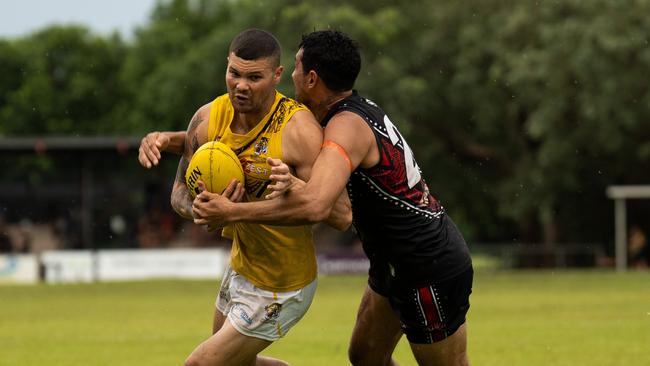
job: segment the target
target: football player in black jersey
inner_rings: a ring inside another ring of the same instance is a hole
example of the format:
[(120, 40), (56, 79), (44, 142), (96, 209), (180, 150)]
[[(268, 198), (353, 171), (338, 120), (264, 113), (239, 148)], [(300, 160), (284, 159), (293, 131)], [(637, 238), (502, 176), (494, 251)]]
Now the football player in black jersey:
[(472, 288), (473, 272), (468, 248), (461, 234), (436, 198), (431, 195), (409, 146), (385, 112), (371, 100), (362, 97), (352, 89), (361, 65), (357, 43), (338, 31), (326, 30), (311, 33), (303, 37), (295, 59), (295, 69), (292, 75), (297, 99), (308, 106), (324, 128), (324, 142), (307, 184), (294, 177), (287, 166), (279, 160), (272, 160), (276, 191), (272, 200), (256, 202), (234, 203), (217, 194), (203, 192), (194, 200), (193, 211), (196, 223), (222, 225), (233, 222), (250, 222), (296, 224), (318, 222), (327, 218), (341, 191), (347, 188), (352, 204), (353, 222), (370, 262), (368, 286), (362, 298), (349, 349), (350, 362), (355, 365), (393, 365), (392, 353), (402, 334), (406, 335), (416, 360), (421, 365), (467, 365), (467, 331), (465, 322)]

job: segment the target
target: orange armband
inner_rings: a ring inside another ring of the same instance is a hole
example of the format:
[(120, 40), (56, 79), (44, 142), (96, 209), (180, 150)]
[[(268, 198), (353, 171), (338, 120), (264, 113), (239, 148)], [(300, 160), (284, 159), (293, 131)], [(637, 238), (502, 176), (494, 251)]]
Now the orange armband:
[(322, 146), (322, 148), (332, 148), (340, 154), (345, 160), (348, 164), (350, 171), (354, 171), (353, 166), (349, 157), (345, 149), (335, 142), (331, 140), (325, 140)]

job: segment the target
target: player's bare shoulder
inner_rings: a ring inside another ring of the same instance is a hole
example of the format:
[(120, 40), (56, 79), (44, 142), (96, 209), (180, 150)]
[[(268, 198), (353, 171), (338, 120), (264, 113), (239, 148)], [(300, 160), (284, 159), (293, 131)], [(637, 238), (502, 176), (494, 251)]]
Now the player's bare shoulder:
[(373, 166), (378, 162), (379, 158), (378, 148), (374, 134), (370, 127), (359, 114), (349, 111), (340, 111), (331, 118), (324, 130), (324, 139), (333, 141), (344, 149), (354, 163), (366, 168)]
[(356, 123), (362, 125), (366, 125), (362, 117), (358, 114), (354, 112), (346, 110), (343, 110), (338, 112), (332, 116), (327, 125), (333, 124), (335, 125), (339, 123)]
[(316, 128), (321, 129), (320, 125), (317, 121), (312, 112), (308, 109), (298, 109), (293, 115), (287, 122), (287, 126), (284, 128), (290, 128), (291, 125), (301, 125), (297, 128), (308, 128), (306, 129)]
[(288, 120), (283, 133), (282, 147), (283, 149), (283, 160), (290, 165), (296, 165), (295, 162), (306, 160), (311, 162), (315, 159), (322, 144), (323, 134), (322, 129), (311, 112), (306, 109), (302, 109), (295, 112), (293, 116)]
[(322, 139), (322, 129), (320, 125), (317, 121), (312, 112), (301, 104), (294, 102), (295, 103), (303, 108), (296, 110), (287, 122), (283, 132), (283, 146), (285, 138), (286, 139), (291, 142), (300, 143), (303, 138), (315, 137), (313, 135)]

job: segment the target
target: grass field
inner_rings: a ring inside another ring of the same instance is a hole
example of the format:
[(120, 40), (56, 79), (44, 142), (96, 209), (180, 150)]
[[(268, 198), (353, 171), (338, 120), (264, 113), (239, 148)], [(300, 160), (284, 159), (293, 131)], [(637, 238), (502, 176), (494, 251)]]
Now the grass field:
[[(72, 285), (0, 286), (0, 366), (62, 366), (181, 365), (185, 357), (210, 331), (216, 283), (205, 281), (152, 281), (145, 282)], [(556, 365), (650, 365), (650, 272), (617, 273), (600, 271), (579, 271), (517, 272), (480, 271), (476, 274), (469, 318), (469, 354), (472, 365)], [(284, 339), (271, 346), (265, 353), (285, 359), (294, 365), (347, 365), (346, 350), (361, 292), (365, 285), (365, 277), (323, 277), (320, 281), (316, 298), (309, 313)], [(415, 365), (407, 344), (403, 339), (394, 355), (401, 365)]]

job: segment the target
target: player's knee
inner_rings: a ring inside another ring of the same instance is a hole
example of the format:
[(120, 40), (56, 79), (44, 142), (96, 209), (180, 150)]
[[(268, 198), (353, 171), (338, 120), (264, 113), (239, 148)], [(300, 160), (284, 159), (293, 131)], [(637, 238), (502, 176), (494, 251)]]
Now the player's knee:
[(354, 365), (358, 365), (360, 361), (360, 356), (359, 352), (351, 347), (348, 350), (348, 358), (351, 364)]
[(354, 342), (354, 341), (350, 343), (348, 350), (348, 358), (349, 360), (352, 365), (358, 365), (363, 357), (363, 353), (362, 346), (358, 343), (360, 342)]
[(197, 356), (193, 354), (191, 354), (185, 361), (183, 365), (184, 366), (200, 366), (202, 365), (200, 357)]
[(384, 350), (375, 349), (369, 344), (365, 342), (352, 342), (348, 349), (348, 358), (351, 364), (355, 366), (372, 365), (386, 365), (390, 358), (390, 354), (386, 355)]

